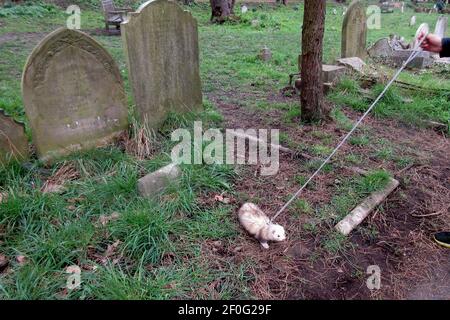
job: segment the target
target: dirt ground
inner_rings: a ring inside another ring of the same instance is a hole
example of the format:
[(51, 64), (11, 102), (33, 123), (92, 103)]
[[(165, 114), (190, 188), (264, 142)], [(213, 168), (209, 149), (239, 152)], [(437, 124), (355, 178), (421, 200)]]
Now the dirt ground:
[[(277, 222), (287, 227), (289, 238), (287, 242), (273, 245), (270, 251), (263, 251), (256, 242), (243, 233), (238, 244), (234, 243), (217, 248), (212, 244), (204, 246), (207, 253), (214, 256), (218, 268), (223, 268), (225, 260), (240, 261), (250, 254), (254, 264), (252, 271), (254, 279), (252, 289), (259, 298), (272, 299), (450, 299), (450, 251), (439, 247), (431, 240), (435, 231), (450, 230), (450, 143), (444, 134), (427, 129), (408, 127), (393, 120), (368, 118), (364, 123), (375, 139), (384, 138), (405, 152), (415, 161), (404, 169), (397, 168), (395, 163), (370, 157), (370, 146), (358, 147), (346, 145), (336, 157), (340, 159), (352, 152), (365, 156), (363, 169), (383, 168), (389, 170), (402, 184), (360, 227), (375, 226), (379, 233), (374, 237), (367, 237), (361, 232), (355, 231), (350, 235), (351, 248), (333, 255), (325, 251), (321, 245), (325, 233), (330, 231), (333, 226), (322, 226), (319, 232), (306, 232), (301, 226), (311, 218), (303, 215), (299, 218), (288, 213), (281, 216)], [(298, 185), (291, 183), (296, 174), (304, 172), (305, 159), (281, 154), (280, 174), (266, 179), (257, 175), (257, 168), (247, 167), (236, 188), (250, 199), (259, 199), (263, 210), (272, 216), (284, 203), (287, 196), (296, 192)], [(227, 128), (280, 128), (298, 143), (313, 144), (316, 138), (311, 134), (313, 126), (284, 126), (279, 111), (251, 110), (224, 103), (220, 96), (210, 96), (209, 99), (217, 104), (225, 118)], [(321, 174), (315, 182), (315, 190), (306, 190), (302, 197), (315, 205), (324, 205), (329, 201), (337, 178), (353, 174), (343, 169), (336, 169), (328, 173)], [(366, 285), (366, 268), (371, 265), (378, 265), (381, 269), (381, 290), (370, 291)], [(330, 122), (313, 129), (331, 133), (335, 143), (346, 133)], [(272, 93), (268, 98), (274, 101), (292, 101), (299, 97), (288, 98)], [(355, 112), (345, 111), (346, 115), (354, 121), (361, 115)]]

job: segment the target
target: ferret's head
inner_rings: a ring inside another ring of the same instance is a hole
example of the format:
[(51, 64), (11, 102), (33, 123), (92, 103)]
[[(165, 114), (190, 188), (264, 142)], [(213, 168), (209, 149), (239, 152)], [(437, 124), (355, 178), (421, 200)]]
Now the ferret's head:
[(268, 230), (268, 235), (269, 239), (266, 239), (271, 241), (280, 242), (286, 240), (286, 237), (285, 230), (281, 225), (275, 224), (270, 224)]

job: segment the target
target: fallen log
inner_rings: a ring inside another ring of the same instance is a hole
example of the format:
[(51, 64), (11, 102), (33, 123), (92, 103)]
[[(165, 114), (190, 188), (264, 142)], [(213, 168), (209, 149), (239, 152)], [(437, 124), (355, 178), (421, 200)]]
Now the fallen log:
[(377, 191), (373, 193), (368, 197), (359, 205), (354, 209), (341, 221), (334, 227), (345, 236), (349, 235), (358, 225), (362, 223), (365, 218), (379, 205), (399, 186), (399, 182), (391, 177), (390, 181), (384, 189)]

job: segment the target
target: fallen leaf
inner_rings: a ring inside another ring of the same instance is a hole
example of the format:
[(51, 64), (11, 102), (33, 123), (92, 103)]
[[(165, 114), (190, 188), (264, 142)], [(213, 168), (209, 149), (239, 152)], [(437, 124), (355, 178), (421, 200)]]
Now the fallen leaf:
[(120, 239), (119, 241), (118, 239), (117, 241), (110, 245), (109, 244), (105, 252), (104, 257), (108, 257), (112, 256), (115, 252), (117, 248), (121, 243)]
[(48, 193), (55, 193), (60, 194), (67, 190), (66, 189), (62, 184), (60, 184), (49, 182), (47, 181), (43, 186), (41, 190), (41, 192), (45, 194)]
[(120, 217), (120, 214), (117, 212), (113, 212), (112, 214), (108, 216), (106, 215), (102, 215), (99, 217), (99, 221), (102, 226), (106, 226), (109, 222), (116, 220)]
[(236, 247), (233, 251), (235, 252), (239, 252), (242, 251), (243, 247), (241, 246)]
[(18, 265), (24, 265), (26, 262), (27, 258), (25, 256), (21, 255), (20, 255), (16, 257), (16, 261), (20, 264)]
[(213, 241), (213, 246), (218, 247), (222, 247), (222, 241), (215, 241), (214, 243)]
[(81, 274), (81, 269), (80, 267), (76, 265), (72, 265), (67, 267), (65, 272), (69, 274)]
[(230, 199), (228, 198), (226, 198), (221, 195), (215, 195), (214, 200), (218, 202), (225, 203), (223, 204), (228, 204), (230, 203)]
[(75, 204), (81, 202), (85, 200), (85, 197), (79, 197), (77, 198), (72, 198), (67, 200), (67, 202), (71, 204)]

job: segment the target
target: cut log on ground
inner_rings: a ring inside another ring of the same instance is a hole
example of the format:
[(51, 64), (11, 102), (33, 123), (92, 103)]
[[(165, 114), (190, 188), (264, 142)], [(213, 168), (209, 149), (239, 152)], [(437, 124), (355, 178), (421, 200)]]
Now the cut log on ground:
[(374, 192), (368, 197), (359, 205), (353, 210), (341, 221), (334, 227), (345, 236), (349, 235), (358, 225), (362, 223), (365, 218), (379, 205), (399, 186), (399, 182), (395, 179), (391, 178), (387, 186), (383, 189), (379, 191)]

